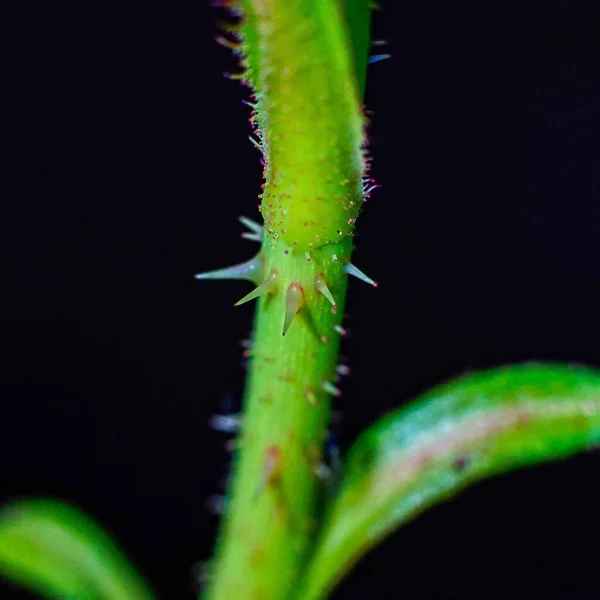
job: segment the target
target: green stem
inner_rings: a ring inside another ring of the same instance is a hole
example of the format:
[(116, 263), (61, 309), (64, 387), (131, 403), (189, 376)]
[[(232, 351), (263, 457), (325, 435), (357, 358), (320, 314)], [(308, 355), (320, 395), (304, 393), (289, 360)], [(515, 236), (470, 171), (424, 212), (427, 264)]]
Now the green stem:
[[(317, 468), (322, 460), (322, 449), (328, 427), (340, 339), (335, 327), (341, 324), (347, 277), (341, 265), (350, 257), (351, 245), (349, 240), (342, 244), (329, 245), (312, 252), (310, 262), (303, 256), (295, 256), (280, 244), (273, 250), (268, 242), (263, 249), (267, 264), (277, 264), (283, 289), (295, 280), (303, 283), (305, 303), (286, 334), (282, 336), (285, 294), (280, 292), (261, 298), (257, 311), (248, 385), (244, 402), (243, 419), (230, 503), (222, 536), (218, 544), (208, 597), (228, 599), (257, 598), (266, 599), (289, 598), (300, 568), (306, 561), (316, 530), (319, 509)], [(329, 289), (339, 303), (335, 310), (326, 298), (310, 285), (321, 272), (329, 283)]]
[(322, 483), (318, 480), (331, 409), (331, 397), (337, 394), (335, 382), (354, 225), (364, 198), (363, 186), (366, 164), (363, 154), (364, 124), (360, 96), (367, 58), (355, 61), (353, 49), (365, 47), (368, 39), (368, 19), (359, 19), (366, 10), (362, 0), (354, 0), (346, 5), (336, 0), (242, 0), (239, 7), (244, 16), (238, 32), (245, 82), (253, 88), (259, 143), (265, 158), (265, 184), (261, 208), (264, 221), (262, 250), (253, 261), (235, 269), (205, 274), (201, 278), (237, 277), (249, 279), (259, 285), (250, 297), (259, 296), (241, 429), (227, 514), (218, 542), (207, 595), (216, 600), (275, 600), (291, 598), (298, 586), (298, 577), (309, 559), (320, 517)]

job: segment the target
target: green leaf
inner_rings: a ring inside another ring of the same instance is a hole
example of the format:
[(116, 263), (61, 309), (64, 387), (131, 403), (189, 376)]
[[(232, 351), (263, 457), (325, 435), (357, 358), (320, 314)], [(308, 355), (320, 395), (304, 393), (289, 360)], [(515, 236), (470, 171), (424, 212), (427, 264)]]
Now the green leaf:
[(0, 576), (20, 586), (28, 588), (49, 599), (106, 600), (150, 600), (154, 597), (143, 581), (109, 537), (93, 521), (76, 509), (56, 501), (43, 499), (30, 499), (9, 504), (0, 513)]
[(375, 424), (358, 439), (349, 455), (340, 493), (328, 514), (300, 596), (304, 600), (322, 598), (364, 553), (386, 535), (433, 505), (449, 498), (476, 481), (525, 466), (566, 457), (580, 451), (593, 448), (600, 439), (600, 371), (585, 368), (556, 365), (527, 364), (521, 366), (505, 367), (467, 376), (438, 387)]

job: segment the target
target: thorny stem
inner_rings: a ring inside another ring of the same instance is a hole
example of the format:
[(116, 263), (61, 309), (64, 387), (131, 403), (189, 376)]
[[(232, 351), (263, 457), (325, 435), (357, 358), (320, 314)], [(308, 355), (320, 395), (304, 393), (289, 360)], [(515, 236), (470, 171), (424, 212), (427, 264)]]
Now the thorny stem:
[(265, 224), (259, 257), (260, 271), (249, 277), (259, 286), (249, 297), (259, 296), (250, 355), (248, 381), (242, 409), (242, 426), (234, 462), (233, 479), (227, 511), (210, 572), (207, 596), (214, 600), (275, 600), (292, 598), (314, 542), (320, 514), (323, 485), (318, 477), (331, 413), (331, 397), (338, 394), (335, 382), (355, 221), (365, 196), (367, 162), (364, 156), (364, 119), (360, 98), (367, 58), (355, 62), (353, 49), (366, 47), (368, 40), (368, 9), (365, 0), (243, 0), (235, 7), (243, 14), (240, 27), (232, 34), (238, 38), (245, 82), (253, 89), (254, 121), (264, 158), (265, 183), (261, 206)]
[[(313, 252), (309, 263), (304, 256), (294, 256), (279, 245), (273, 250), (265, 243), (264, 252), (268, 263), (277, 262), (281, 287), (275, 294), (262, 297), (259, 301), (250, 355), (250, 370), (244, 405), (242, 429), (239, 437), (231, 498), (218, 550), (209, 593), (209, 598), (265, 598), (290, 598), (294, 581), (307, 556), (316, 532), (320, 484), (317, 475), (330, 416), (331, 398), (335, 391), (336, 368), (341, 334), (334, 327), (341, 324), (347, 280), (341, 261), (348, 257), (351, 247), (349, 240), (343, 244), (330, 245)], [(305, 301), (284, 337), (282, 332), (286, 298), (285, 289), (294, 281), (301, 282)], [(336, 308), (311, 284), (321, 272), (327, 280), (333, 297), (339, 300)], [(337, 254), (338, 262), (333, 261), (332, 254)]]

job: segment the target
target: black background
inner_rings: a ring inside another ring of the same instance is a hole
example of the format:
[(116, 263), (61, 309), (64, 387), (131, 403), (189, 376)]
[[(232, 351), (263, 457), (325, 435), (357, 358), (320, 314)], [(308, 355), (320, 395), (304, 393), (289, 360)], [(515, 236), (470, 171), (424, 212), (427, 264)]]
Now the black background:
[[(224, 13), (201, 0), (131, 2), (8, 0), (1, 21), (1, 179), (0, 494), (3, 501), (32, 494), (68, 499), (96, 516), (148, 576), (163, 598), (193, 598), (192, 565), (210, 556), (217, 520), (204, 507), (226, 473), (225, 437), (208, 429), (208, 417), (242, 392), (241, 341), (248, 331), (254, 308), (231, 306), (248, 288), (243, 282), (195, 282), (194, 272), (242, 261), (256, 250), (240, 236), (239, 214), (255, 218), (261, 173), (258, 154), (249, 141), (247, 91), (222, 75), (237, 68), (232, 55), (213, 41)], [(367, 105), (373, 111), (370, 135), (374, 177), (384, 187), (374, 193), (359, 221), (355, 263), (380, 282), (379, 291), (353, 281), (349, 298), (349, 338), (343, 349), (353, 370), (338, 404), (344, 415), (342, 448), (379, 416), (436, 383), (473, 369), (531, 359), (563, 360), (600, 366), (600, 109), (599, 28), (594, 2), (407, 2), (389, 1), (375, 14), (374, 37), (388, 39), (392, 60), (370, 66)], [(600, 456), (590, 454), (556, 465), (542, 467), (487, 482), (427, 514), (373, 551), (341, 586), (334, 598), (593, 598), (600, 584), (599, 549)], [(1, 598), (30, 597), (0, 585)]]

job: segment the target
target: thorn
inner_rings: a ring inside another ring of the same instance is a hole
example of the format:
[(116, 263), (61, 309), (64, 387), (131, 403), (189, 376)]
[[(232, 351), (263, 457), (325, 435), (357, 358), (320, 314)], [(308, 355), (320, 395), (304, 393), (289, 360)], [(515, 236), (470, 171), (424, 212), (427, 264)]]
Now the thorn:
[(248, 136), (248, 138), (257, 149), (264, 155), (264, 151), (262, 145), (252, 136)]
[(260, 241), (261, 243), (263, 238), (262, 234), (258, 234), (250, 232), (244, 232), (241, 234), (241, 238), (260, 243)]
[(236, 434), (239, 430), (241, 422), (241, 418), (239, 414), (223, 414), (219, 415), (214, 415), (209, 418), (209, 426), (216, 431), (229, 434)]
[(224, 36), (216, 36), (215, 41), (220, 45), (235, 52), (235, 51), (239, 51), (240, 47), (241, 47), (241, 43), (237, 41), (233, 41), (228, 39)]
[(268, 276), (264, 281), (248, 294), (240, 300), (233, 305), (238, 306), (273, 291), (277, 284), (278, 273), (276, 269), (271, 269), (271, 270)]
[(366, 275), (360, 270), (351, 263), (347, 263), (344, 267), (345, 272), (350, 275), (356, 277), (361, 280), (371, 285), (376, 288), (378, 287), (378, 283)]
[(248, 280), (258, 284), (263, 275), (264, 268), (262, 256), (257, 255), (248, 261), (247, 261), (231, 267), (209, 271), (202, 273), (196, 274), (195, 278), (199, 280), (212, 279), (218, 280), (239, 279)]
[(336, 369), (337, 373), (342, 376), (348, 376), (350, 373), (350, 367), (347, 365), (343, 364), (339, 364)]
[(341, 326), (340, 325), (336, 325), (335, 324), (334, 329), (338, 334), (342, 336), (346, 336), (347, 334), (347, 330)]
[(239, 216), (238, 221), (253, 233), (262, 234), (263, 227), (257, 222), (247, 217), (243, 216)]
[(231, 16), (236, 17), (243, 17), (243, 12), (240, 8), (238, 0), (215, 0), (209, 4), (212, 6), (222, 8), (228, 10)]
[(244, 72), (240, 73), (236, 73), (224, 72), (223, 75), (226, 79), (235, 80), (243, 80), (245, 76)]
[(241, 233), (242, 238), (257, 242), (262, 242), (263, 236), (263, 227), (258, 223), (244, 216), (240, 216), (239, 220), (249, 231)]
[[(218, 20), (217, 23), (218, 29), (224, 32), (233, 36), (241, 41), (240, 28), (239, 24), (234, 23), (229, 20)], [(227, 7), (230, 11), (234, 10), (234, 6)], [(236, 2), (236, 0), (234, 0), (230, 3), (232, 4)], [(235, 16), (232, 12), (230, 16)]]
[(285, 336), (295, 315), (296, 315), (304, 303), (304, 292), (302, 286), (296, 282), (292, 282), (287, 289), (286, 296), (285, 315), (282, 335)]
[(382, 186), (378, 184), (375, 184), (363, 190), (364, 195), (367, 197), (369, 197), (372, 192), (376, 189), (381, 188)]
[(378, 62), (391, 58), (391, 54), (381, 54), (377, 55), (371, 55), (368, 60), (368, 64), (372, 64)]
[(341, 391), (332, 384), (331, 382), (327, 381), (323, 381), (322, 384), (322, 389), (327, 393), (335, 397), (337, 397), (341, 396)]
[(321, 273), (316, 276), (315, 281), (315, 289), (323, 295), (331, 304), (335, 308), (337, 308), (337, 305), (326, 283), (324, 274)]

